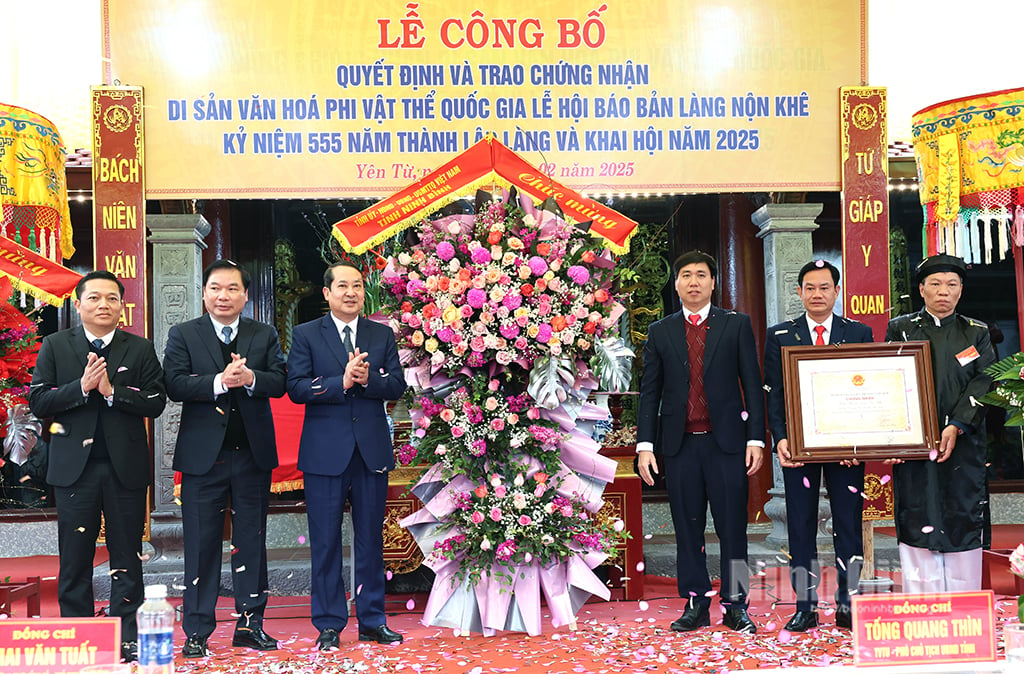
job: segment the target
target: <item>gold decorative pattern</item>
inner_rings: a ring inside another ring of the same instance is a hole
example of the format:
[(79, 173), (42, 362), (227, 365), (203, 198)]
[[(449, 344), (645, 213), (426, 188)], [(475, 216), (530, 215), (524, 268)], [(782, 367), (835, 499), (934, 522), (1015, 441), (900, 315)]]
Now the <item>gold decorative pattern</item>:
[(383, 529), (384, 565), (394, 573), (408, 573), (414, 571), (422, 564), (424, 557), (415, 541), (408, 531), (400, 526), (400, 521), (417, 510), (417, 500), (413, 498), (388, 498)]
[(867, 130), (873, 127), (878, 122), (878, 114), (874, 106), (865, 103), (861, 103), (854, 107), (851, 117), (852, 123), (858, 128), (862, 130)]
[(120, 133), (126, 131), (132, 124), (132, 117), (130, 112), (125, 106), (118, 104), (109, 106), (103, 115), (104, 126), (110, 131), (116, 133)]
[[(865, 505), (863, 511), (863, 520), (873, 520), (888, 519), (892, 517), (894, 504), (891, 480), (883, 484), (881, 475), (866, 472), (864, 480), (864, 491)], [(884, 502), (884, 510), (875, 507), (872, 502)]]

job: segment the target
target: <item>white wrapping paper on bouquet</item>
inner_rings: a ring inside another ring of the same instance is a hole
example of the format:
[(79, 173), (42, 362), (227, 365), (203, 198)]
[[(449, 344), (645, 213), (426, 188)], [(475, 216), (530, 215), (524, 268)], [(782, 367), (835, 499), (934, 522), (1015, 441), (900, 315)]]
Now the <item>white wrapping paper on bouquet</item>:
[[(435, 572), (435, 578), (422, 620), (424, 624), (492, 636), (499, 631), (513, 631), (536, 635), (542, 633), (541, 592), (547, 603), (553, 627), (574, 626), (576, 613), (591, 595), (607, 600), (611, 592), (592, 571), (608, 557), (604, 554), (587, 551), (575, 545), (575, 552), (556, 564), (533, 559), (528, 563), (516, 565), (512, 571), (502, 566), (492, 567), (490, 575), (483, 572), (474, 586), (468, 577), (459, 577), (460, 559), (442, 559), (431, 554), (436, 543), (460, 532), (444, 522), (455, 507), (455, 494), (473, 490), (474, 485), (462, 475), (445, 484), (442, 480), (440, 465), (434, 464), (411, 490), (424, 504), (423, 508), (403, 519), (401, 523), (413, 536), (426, 558), (424, 563)], [(607, 412), (584, 401), (589, 391), (576, 389), (559, 408), (541, 411), (542, 416), (558, 423), (568, 437), (559, 444), (562, 468), (552, 480), (559, 494), (581, 500), (592, 514), (603, 506), (602, 496), (605, 486), (615, 479), (616, 461), (598, 454), (600, 446), (576, 426), (577, 420), (599, 417)], [(540, 467), (533, 464), (530, 475)]]

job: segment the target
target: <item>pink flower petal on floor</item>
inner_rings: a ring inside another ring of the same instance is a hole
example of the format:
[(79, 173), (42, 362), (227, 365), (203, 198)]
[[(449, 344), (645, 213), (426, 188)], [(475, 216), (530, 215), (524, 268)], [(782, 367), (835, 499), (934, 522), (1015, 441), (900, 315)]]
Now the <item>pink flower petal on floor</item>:
[(641, 611), (646, 611), (650, 608), (648, 602), (644, 601), (639, 601), (638, 604), (638, 609)]
[(792, 635), (787, 629), (781, 629), (778, 635), (778, 641), (781, 643), (789, 643), (792, 639)]

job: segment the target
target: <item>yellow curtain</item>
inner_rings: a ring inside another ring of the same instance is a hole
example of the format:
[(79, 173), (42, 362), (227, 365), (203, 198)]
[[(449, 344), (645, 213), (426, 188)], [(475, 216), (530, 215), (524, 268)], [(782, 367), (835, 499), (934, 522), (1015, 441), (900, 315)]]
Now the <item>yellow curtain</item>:
[(74, 251), (66, 185), (65, 162), (66, 152), (57, 129), (44, 117), (20, 107), (0, 103), (0, 234), (53, 261), (71, 257)]

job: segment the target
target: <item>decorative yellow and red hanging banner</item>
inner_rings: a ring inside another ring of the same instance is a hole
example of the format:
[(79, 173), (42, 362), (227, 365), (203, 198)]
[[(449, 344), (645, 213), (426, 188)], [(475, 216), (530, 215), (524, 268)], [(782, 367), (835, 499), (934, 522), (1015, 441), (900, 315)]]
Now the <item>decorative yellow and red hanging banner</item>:
[(943, 252), (961, 257), (969, 264), (987, 264), (1006, 259), (1012, 247), (1024, 245), (1024, 87), (947, 101), (916, 112), (912, 120), (915, 156), (920, 177), (920, 199), (925, 211), (923, 246), (928, 255)]
[(72, 293), (81, 275), (59, 264), (60, 259), (71, 257), (74, 251), (64, 168), (66, 153), (58, 131), (49, 120), (24, 108), (0, 103), (0, 274), (9, 279), (14, 288), (54, 305), (60, 305)]
[[(842, 279), (844, 316), (866, 323), (872, 330), (876, 340), (884, 337), (889, 316), (890, 300), (890, 278), (887, 128), (887, 95), (885, 87), (842, 87), (840, 93), (842, 209), (842, 235), (843, 269)], [(892, 516), (891, 468), (879, 462), (870, 462), (865, 477), (865, 519), (886, 519)]]
[(38, 114), (20, 107), (0, 103), (0, 235), (56, 263), (74, 254), (64, 166), (66, 154), (59, 132), (50, 121)]
[(586, 198), (545, 175), (494, 138), (489, 137), (480, 141), (461, 154), (400, 191), (357, 214), (334, 224), (334, 235), (346, 250), (360, 254), (411, 225), (426, 212), (433, 211), (479, 187), (491, 186), (514, 187), (541, 202), (550, 198), (556, 202), (566, 217), (578, 223), (590, 223), (590, 233), (605, 238), (605, 246), (618, 254), (627, 253), (630, 237), (637, 226), (636, 222), (595, 201)]
[(143, 94), (141, 87), (98, 86), (90, 88), (92, 96), (94, 227), (94, 265), (96, 269), (110, 271), (125, 285), (124, 310), (119, 327), (139, 336), (147, 337), (147, 318), (144, 155)]

